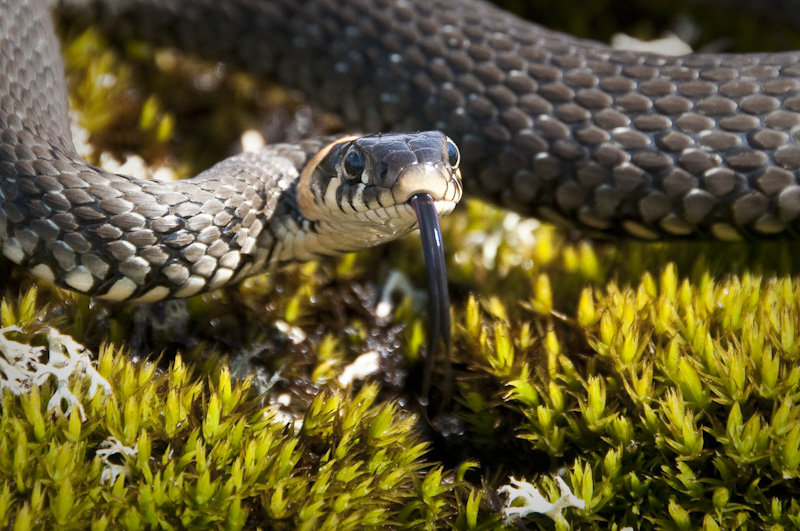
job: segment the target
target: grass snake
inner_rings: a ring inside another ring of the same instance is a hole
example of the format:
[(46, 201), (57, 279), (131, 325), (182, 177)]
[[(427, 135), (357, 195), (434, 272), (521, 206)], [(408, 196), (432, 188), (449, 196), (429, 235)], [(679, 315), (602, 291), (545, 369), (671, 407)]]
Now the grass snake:
[[(415, 229), (419, 218), (424, 230), (438, 230), (438, 216), (450, 212), (461, 197), (457, 147), (441, 132), (375, 134), (370, 136), (314, 139), (296, 145), (280, 144), (230, 158), (191, 179), (172, 182), (147, 181), (109, 173), (84, 161), (76, 153), (71, 139), (62, 64), (50, 17), (43, 1), (1, 0), (0, 5), (0, 127), (0, 240), (3, 255), (41, 278), (66, 288), (106, 299), (145, 302), (191, 295), (225, 285), (277, 264), (358, 250), (394, 239)], [(427, 193), (427, 201), (416, 196)]]
[(800, 55), (794, 52), (750, 55), (703, 54), (669, 57), (616, 50), (596, 42), (577, 39), (530, 23), (480, 0), (231, 0), (222, 5), (209, 0), (121, 0), (117, 2), (62, 0), (66, 8), (80, 3), (80, 17), (90, 17), (122, 35), (141, 37), (220, 59), (301, 89), (323, 107), (340, 113), (351, 125), (365, 131), (441, 129), (461, 147), (464, 191), (519, 212), (596, 233), (643, 238), (714, 238), (728, 240), (796, 236), (800, 205), (798, 127), (800, 123)]

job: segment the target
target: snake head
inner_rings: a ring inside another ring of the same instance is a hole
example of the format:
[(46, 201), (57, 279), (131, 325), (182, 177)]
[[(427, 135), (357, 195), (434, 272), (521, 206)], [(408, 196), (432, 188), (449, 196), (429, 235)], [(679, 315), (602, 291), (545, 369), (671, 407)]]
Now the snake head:
[[(297, 185), (297, 202), (303, 221), (304, 233), (294, 239), (308, 257), (354, 251), (395, 239), (418, 227), (421, 233), (429, 287), (429, 330), (428, 361), (425, 372), (422, 394), (426, 401), (432, 375), (433, 359), (440, 345), (449, 350), (450, 330), (449, 299), (441, 232), (438, 218), (451, 212), (463, 194), (459, 170), (460, 154), (455, 144), (440, 131), (414, 133), (398, 133), (342, 138), (328, 145), (307, 163)], [(445, 382), (449, 389), (449, 363)], [(297, 247), (294, 254), (304, 254)]]
[(462, 186), (458, 168), (459, 152), (454, 143), (440, 131), (414, 133), (397, 133), (341, 138), (324, 147), (305, 165), (297, 185), (297, 203), (304, 223), (294, 241), (293, 254), (303, 260), (322, 255), (334, 255), (363, 249), (396, 239), (418, 227), (419, 222), (410, 199), (417, 194), (430, 194), (438, 217), (450, 213), (461, 198)]

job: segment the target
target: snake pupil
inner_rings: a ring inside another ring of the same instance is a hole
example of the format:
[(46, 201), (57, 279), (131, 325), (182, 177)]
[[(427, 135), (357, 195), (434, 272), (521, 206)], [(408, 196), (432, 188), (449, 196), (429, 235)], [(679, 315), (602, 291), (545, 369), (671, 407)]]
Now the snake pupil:
[(354, 180), (360, 180), (365, 167), (365, 161), (364, 156), (360, 149), (352, 146), (344, 158), (344, 167), (345, 171), (350, 178)]
[(457, 168), (460, 162), (460, 153), (456, 145), (452, 141), (448, 140), (447, 145), (447, 153), (449, 162), (452, 168), (455, 169)]

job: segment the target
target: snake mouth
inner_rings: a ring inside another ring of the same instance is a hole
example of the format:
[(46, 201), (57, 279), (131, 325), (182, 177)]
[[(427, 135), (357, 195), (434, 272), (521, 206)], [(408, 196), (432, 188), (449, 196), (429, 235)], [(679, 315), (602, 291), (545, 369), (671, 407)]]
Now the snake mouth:
[(450, 304), (442, 235), (439, 220), (440, 212), (437, 211), (437, 202), (429, 193), (416, 193), (408, 201), (415, 211), (422, 241), (429, 295), (428, 300), (428, 314), (429, 324), (428, 349), (421, 396), (426, 407), (429, 394), (435, 360), (439, 347), (443, 347), (445, 356), (445, 372), (444, 387), (441, 391), (444, 398), (443, 403), (446, 403), (450, 393), (451, 371), (449, 356), (451, 326), (450, 321)]

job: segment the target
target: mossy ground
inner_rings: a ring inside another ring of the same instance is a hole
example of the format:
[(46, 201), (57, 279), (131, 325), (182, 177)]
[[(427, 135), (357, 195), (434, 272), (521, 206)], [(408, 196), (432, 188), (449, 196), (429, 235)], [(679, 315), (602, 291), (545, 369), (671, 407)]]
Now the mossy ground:
[[(72, 390), (82, 401), (87, 417), (50, 415), (44, 410), (54, 390), (52, 381), (19, 398), (6, 392), (0, 402), (0, 520), (18, 529), (86, 528), (355, 529), (366, 527), (488, 529), (503, 528), (496, 488), (513, 476), (534, 482), (552, 499), (559, 497), (553, 475), (562, 475), (587, 508), (567, 510), (555, 523), (556, 528), (713, 529), (792, 529), (800, 524), (800, 286), (800, 262), (790, 242), (752, 244), (597, 242), (470, 201), (444, 224), (453, 306), (453, 356), (457, 381), (452, 414), (439, 420), (451, 432), (443, 437), (428, 429), (413, 406), (425, 317), (410, 301), (402, 301), (388, 323), (374, 316), (375, 296), (392, 268), (406, 272), (418, 287), (424, 284), (419, 241), (413, 236), (379, 249), (326, 262), (292, 266), (224, 290), (190, 299), (183, 336), (141, 338), (135, 307), (93, 301), (40, 284), (2, 261), (4, 283), (2, 326), (20, 325), (15, 341), (43, 346), (47, 325), (68, 333), (98, 355), (97, 370), (111, 383), (112, 393), (89, 398), (86, 381), (73, 381)], [(73, 78), (72, 100), (97, 152), (140, 153), (149, 164), (168, 164), (187, 176), (222, 158), (242, 131), (269, 119), (296, 133), (335, 128), (335, 119), (294, 105), (292, 94), (232, 72), (133, 42), (112, 49), (98, 33), (68, 28), (65, 48)], [(335, 380), (343, 368), (364, 352), (378, 352), (382, 370), (359, 389), (340, 389)], [(265, 398), (254, 391), (253, 380), (231, 380), (227, 366), (245, 351), (265, 374), (281, 373)], [(550, 519), (530, 517), (527, 527), (553, 528)], [(103, 453), (108, 444), (118, 444), (118, 454)], [(279, 397), (284, 407), (263, 406)]]

